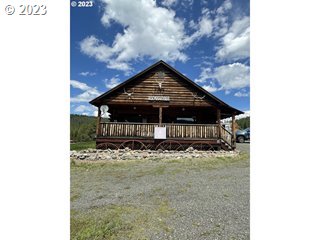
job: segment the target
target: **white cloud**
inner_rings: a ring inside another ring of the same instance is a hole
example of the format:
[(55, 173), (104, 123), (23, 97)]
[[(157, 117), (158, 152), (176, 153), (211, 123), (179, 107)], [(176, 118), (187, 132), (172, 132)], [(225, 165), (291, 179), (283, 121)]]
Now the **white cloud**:
[(82, 113), (88, 111), (92, 111), (96, 109), (90, 106), (84, 105), (80, 105), (78, 106), (73, 110), (78, 113)]
[(229, 25), (228, 24), (228, 13), (232, 8), (232, 4), (230, 0), (225, 0), (220, 7), (215, 10), (214, 14), (215, 14), (213, 22), (214, 28), (214, 36), (217, 37), (223, 36), (223, 35), (227, 33)]
[(210, 16), (209, 12), (205, 12), (203, 16), (199, 19), (198, 23), (195, 23), (193, 20), (189, 22), (189, 26), (193, 29), (196, 30), (191, 36), (187, 37), (184, 41), (186, 45), (190, 44), (195, 41), (198, 40), (203, 37), (208, 37), (212, 35), (214, 27), (213, 22), (213, 21), (210, 17)]
[(231, 64), (225, 65), (212, 69), (211, 67), (203, 67), (199, 76), (199, 78), (195, 79), (195, 82), (204, 84), (213, 91), (225, 90), (225, 94), (229, 94), (231, 89), (239, 89), (244, 88), (249, 86), (250, 82), (250, 67), (245, 65), (241, 63), (235, 63)]
[(242, 90), (235, 93), (234, 96), (239, 97), (248, 97), (249, 96), (249, 92), (246, 92), (243, 88)]
[(79, 75), (84, 76), (94, 76), (97, 74), (95, 72), (91, 72), (87, 71), (88, 72), (80, 72)]
[(89, 116), (97, 116), (97, 108), (93, 106), (88, 104), (89, 105), (80, 104), (82, 105), (75, 106), (71, 106), (74, 108), (73, 112), (77, 114)]
[[(75, 107), (73, 112), (79, 114), (89, 116), (97, 116), (98, 114), (97, 107), (96, 107), (92, 105), (77, 105), (79, 106)], [(105, 118), (109, 118), (110, 117), (110, 113), (108, 112), (108, 108), (105, 104), (106, 108), (105, 107), (106, 111), (104, 111), (103, 110), (102, 106), (101, 109), (101, 117)]]
[[(236, 120), (248, 117), (250, 117), (250, 110), (246, 110), (248, 111), (244, 111), (244, 114), (242, 114), (235, 116), (235, 119), (238, 119)], [(222, 122), (225, 123), (231, 123), (232, 119), (231, 117), (229, 118), (222, 119)]]
[(186, 38), (185, 43), (189, 44), (203, 37), (210, 37), (212, 36), (216, 38), (225, 35), (228, 31), (228, 13), (231, 8), (232, 10), (232, 4), (230, 0), (225, 0), (220, 7), (215, 10), (210, 11), (208, 8), (204, 7), (201, 11), (202, 16), (199, 19), (197, 23), (192, 19), (188, 24), (191, 29), (196, 30), (193, 34)]
[(192, 19), (189, 23), (189, 28), (196, 30), (191, 36), (186, 38), (185, 43), (189, 44), (203, 37), (208, 37), (212, 36), (217, 37), (224, 35), (228, 29), (228, 19), (227, 15), (228, 11), (232, 8), (231, 0), (225, 0), (219, 8), (214, 11), (211, 11), (207, 8), (202, 8), (201, 12), (202, 16), (199, 19), (197, 23)]
[(184, 9), (185, 10), (190, 10), (190, 9), (192, 6), (194, 1), (192, 0), (181, 0), (181, 5)]
[(244, 114), (241, 114), (235, 117), (237, 119), (245, 118), (246, 117), (250, 117), (250, 110), (246, 111), (244, 111)]
[(220, 15), (222, 15), (226, 13), (226, 12), (232, 8), (232, 4), (231, 0), (225, 0), (222, 5), (218, 8), (217, 7), (216, 13)]
[(210, 36), (213, 30), (213, 23), (211, 19), (207, 16), (205, 16), (200, 20), (199, 25), (199, 31), (198, 31), (200, 36)]
[(91, 89), (91, 87), (90, 87), (86, 84), (78, 81), (76, 80), (70, 80), (70, 85), (74, 88), (75, 88), (85, 91)]
[(202, 87), (209, 92), (213, 92), (217, 91), (217, 88), (214, 87), (210, 85), (206, 85), (202, 86)]
[(164, 6), (169, 7), (176, 5), (178, 2), (178, 0), (164, 0), (160, 3)]
[(238, 89), (246, 87), (248, 87), (250, 83), (250, 67), (245, 65), (241, 63), (235, 63), (231, 64), (225, 65), (215, 68), (212, 76), (218, 83), (221, 87), (222, 90)]
[(197, 28), (197, 25), (194, 20), (190, 20), (189, 23), (189, 27), (194, 30), (198, 29)]
[(106, 79), (104, 80), (106, 88), (109, 89), (113, 88), (119, 84), (120, 83), (120, 79), (117, 77), (113, 77), (110, 79)]
[(248, 16), (246, 16), (241, 19), (235, 20), (232, 25), (229, 29), (227, 33), (220, 39), (222, 45), (219, 47), (215, 56), (217, 61), (233, 61), (249, 57), (250, 51), (250, 20)]
[(83, 92), (78, 95), (74, 97), (71, 97), (71, 102), (88, 102), (92, 100), (101, 94), (96, 88), (88, 86), (87, 84), (80, 82), (76, 80), (70, 80), (70, 83), (73, 88), (76, 88), (82, 90)]
[(132, 69), (129, 64), (122, 62), (114, 61), (110, 61), (107, 65), (108, 68), (112, 69), (121, 70), (119, 71), (124, 71), (126, 72), (125, 75), (129, 75), (129, 74)]
[(208, 80), (212, 80), (213, 78), (213, 73), (211, 67), (203, 67), (202, 69), (201, 67), (201, 72), (199, 78), (196, 78), (195, 81), (197, 83), (203, 83), (207, 81)]
[[(203, 8), (202, 11), (203, 16), (200, 18), (209, 20), (212, 32), (209, 35), (209, 31), (202, 35), (212, 36), (220, 41), (220, 45), (216, 48), (217, 52), (213, 58), (217, 61), (225, 61), (230, 62), (249, 57), (250, 19), (246, 16), (240, 19), (239, 18), (233, 22), (230, 27), (229, 24), (228, 15), (233, 6), (230, 0), (225, 0), (220, 7), (212, 11), (207, 8)], [(202, 66), (200, 76), (194, 81), (204, 86), (204, 88), (211, 92), (224, 90), (226, 94), (230, 94), (232, 89), (241, 89), (249, 86), (250, 67), (238, 62), (214, 68), (212, 62), (203, 61), (199, 66)], [(249, 96), (249, 93), (242, 90), (234, 94), (234, 96), (241, 97)], [(189, 27), (193, 29), (199, 29), (199, 23), (192, 21), (189, 22)], [(199, 30), (191, 36), (192, 38)]]
[(187, 61), (187, 56), (181, 51), (186, 47), (184, 40), (186, 37), (184, 30), (184, 25), (183, 21), (175, 17), (175, 11), (162, 7), (156, 7), (156, 1), (150, 0), (138, 0), (134, 1), (120, 0), (101, 0), (105, 3), (104, 12), (101, 21), (106, 27), (110, 26), (111, 22), (116, 22), (124, 28), (123, 33), (118, 33), (110, 46), (94, 36), (89, 36), (83, 40), (80, 44), (81, 51), (85, 54), (97, 60), (106, 64), (108, 68), (129, 72), (131, 69), (129, 62), (133, 60), (141, 59), (145, 57), (149, 57), (156, 60), (161, 59), (168, 61)]
[(203, 5), (208, 5), (208, 0), (200, 0), (200, 4)]
[[(124, 71), (127, 76), (132, 72), (131, 62), (147, 58), (157, 60), (162, 59), (169, 62), (180, 61), (184, 62), (188, 60), (188, 56), (183, 51), (189, 46), (204, 37), (223, 37), (216, 57), (217, 59), (237, 57), (240, 54), (234, 54), (234, 49), (239, 37), (237, 30), (241, 24), (235, 22), (228, 33), (228, 11), (232, 8), (232, 4), (230, 0), (225, 0), (220, 7), (215, 10), (211, 10), (207, 7), (203, 8), (201, 12), (202, 16), (196, 21), (190, 21), (188, 25), (194, 32), (191, 34), (187, 35), (184, 27), (185, 23), (175, 15), (175, 11), (164, 7), (158, 6), (156, 0), (137, 0), (133, 1), (121, 0), (100, 0), (103, 4), (103, 15), (101, 19), (102, 24), (107, 28), (114, 22), (115, 22), (123, 27), (123, 32), (118, 32), (112, 42), (106, 43), (97, 37), (92, 35), (87, 37), (80, 42), (80, 46), (81, 52), (95, 59), (100, 62), (105, 63), (107, 68)], [(190, 8), (193, 4), (193, 0), (161, 0), (162, 6), (173, 6), (180, 2), (179, 7), (186, 7)]]

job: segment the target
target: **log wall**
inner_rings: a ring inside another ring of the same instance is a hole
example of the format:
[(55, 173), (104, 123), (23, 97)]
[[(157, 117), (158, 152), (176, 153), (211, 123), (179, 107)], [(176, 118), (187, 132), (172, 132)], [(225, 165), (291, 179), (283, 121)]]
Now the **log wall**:
[[(159, 103), (164, 105), (175, 106), (201, 106), (214, 108), (216, 104), (210, 99), (193, 86), (168, 69), (162, 66), (158, 66), (158, 67), (131, 82), (127, 84), (125, 88), (121, 88), (108, 96), (108, 99), (104, 100), (104, 104), (111, 105), (119, 105), (123, 104), (128, 105), (151, 105)], [(161, 96), (169, 96), (170, 100), (169, 102), (161, 101), (160, 102), (147, 100), (149, 96)], [(157, 73), (161, 71), (165, 73), (164, 77), (160, 78)], [(159, 88), (159, 84), (162, 80), (161, 89)]]

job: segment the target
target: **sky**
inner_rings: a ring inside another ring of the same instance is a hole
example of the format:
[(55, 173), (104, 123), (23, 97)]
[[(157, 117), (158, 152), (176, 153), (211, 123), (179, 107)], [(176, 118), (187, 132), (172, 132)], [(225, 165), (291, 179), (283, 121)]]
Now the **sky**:
[(71, 113), (85, 115), (97, 115), (97, 108), (87, 103), (91, 100), (160, 60), (164, 61), (208, 91), (231, 106), (243, 111), (248, 115), (250, 111), (250, 17), (249, 0), (123, 0), (93, 0), (93, 7), (80, 8), (71, 6), (71, 68), (70, 75)]

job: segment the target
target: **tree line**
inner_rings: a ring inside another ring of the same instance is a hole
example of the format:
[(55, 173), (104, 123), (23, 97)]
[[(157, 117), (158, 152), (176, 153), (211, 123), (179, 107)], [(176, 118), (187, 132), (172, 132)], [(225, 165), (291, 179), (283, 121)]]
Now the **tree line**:
[(236, 122), (238, 125), (240, 129), (245, 129), (250, 127), (250, 117), (246, 117), (244, 118), (243, 118), (236, 120)]
[(70, 138), (72, 141), (79, 142), (85, 142), (94, 140), (96, 132), (96, 128), (97, 118), (92, 116), (88, 116), (72, 114), (70, 116)]

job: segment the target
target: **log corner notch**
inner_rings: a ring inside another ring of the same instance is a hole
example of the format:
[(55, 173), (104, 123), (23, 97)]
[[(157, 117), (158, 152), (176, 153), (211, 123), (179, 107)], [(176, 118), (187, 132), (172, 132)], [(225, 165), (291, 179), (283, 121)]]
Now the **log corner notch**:
[(101, 121), (101, 106), (98, 106), (98, 114), (97, 119), (96, 134), (96, 138), (100, 136), (101, 130), (100, 132), (101, 123), (100, 125)]
[(235, 113), (233, 113), (232, 116), (232, 148), (235, 149), (236, 147), (236, 138), (235, 123)]

